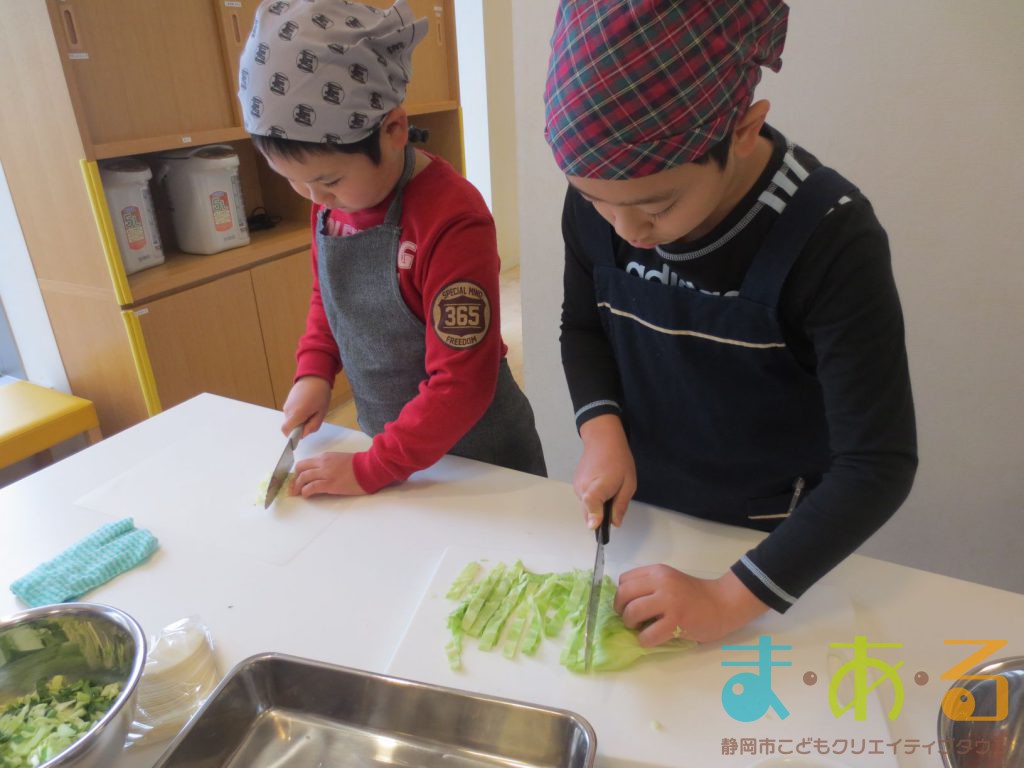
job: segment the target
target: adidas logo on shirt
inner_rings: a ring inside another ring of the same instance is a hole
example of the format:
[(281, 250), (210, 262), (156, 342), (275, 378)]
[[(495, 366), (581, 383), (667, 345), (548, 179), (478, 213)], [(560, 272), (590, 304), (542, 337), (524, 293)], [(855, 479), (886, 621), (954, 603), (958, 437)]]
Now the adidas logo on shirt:
[(662, 264), (661, 269), (645, 269), (644, 265), (636, 261), (628, 262), (625, 270), (627, 274), (632, 274), (643, 279), (659, 282), (671, 286), (681, 286), (693, 290), (697, 290), (704, 294), (730, 297), (739, 296), (739, 291), (734, 290), (723, 293), (701, 289), (697, 288), (693, 283), (680, 277), (674, 271), (670, 270), (668, 264)]

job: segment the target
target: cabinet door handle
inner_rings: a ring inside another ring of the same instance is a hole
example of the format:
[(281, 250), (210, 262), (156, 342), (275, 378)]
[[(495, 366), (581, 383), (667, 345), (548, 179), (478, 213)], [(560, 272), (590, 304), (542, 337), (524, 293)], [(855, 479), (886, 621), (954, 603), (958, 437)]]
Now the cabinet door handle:
[(241, 45), (242, 39), (239, 19), (237, 11), (236, 12), (231, 13), (231, 22), (234, 38), (237, 45)]
[(436, 32), (436, 44), (440, 47), (444, 47), (444, 33), (443, 29), (444, 25), (443, 6), (439, 5), (435, 5), (433, 9), (435, 14), (436, 22), (435, 26)]
[(61, 11), (60, 15), (66, 43), (70, 51), (80, 51), (84, 48), (78, 33), (77, 23), (74, 14), (73, 7), (65, 4)]

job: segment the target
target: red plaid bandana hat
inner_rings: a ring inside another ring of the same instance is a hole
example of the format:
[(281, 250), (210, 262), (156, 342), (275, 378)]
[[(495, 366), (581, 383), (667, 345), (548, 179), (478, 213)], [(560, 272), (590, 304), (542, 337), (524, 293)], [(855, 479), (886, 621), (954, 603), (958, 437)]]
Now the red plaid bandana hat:
[(559, 168), (569, 176), (605, 179), (641, 178), (699, 158), (731, 131), (737, 118), (748, 108), (763, 65), (779, 71), (789, 8), (780, 0), (561, 0), (557, 13), (545, 93), (546, 120), (545, 134)]

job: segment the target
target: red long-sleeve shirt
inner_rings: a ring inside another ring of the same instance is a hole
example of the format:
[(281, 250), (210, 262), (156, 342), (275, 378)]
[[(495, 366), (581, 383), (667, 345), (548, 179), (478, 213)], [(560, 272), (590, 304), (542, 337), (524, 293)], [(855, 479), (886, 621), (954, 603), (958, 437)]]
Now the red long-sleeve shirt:
[[(430, 163), (405, 186), (401, 219), (402, 241), (396, 260), (401, 296), (410, 309), (425, 325), (425, 379), (394, 421), (375, 437), (370, 450), (354, 455), (354, 474), (362, 489), (372, 493), (436, 462), (476, 423), (493, 400), (499, 365), (507, 350), (500, 335), (499, 292), (499, 260), (493, 219), (478, 191), (444, 160), (433, 156)], [(471, 282), (482, 288), (490, 309), (490, 321), (479, 342), (469, 347), (450, 347), (435, 330), (431, 309), (436, 295), (448, 285)], [(306, 329), (298, 344), (296, 380), (304, 376), (318, 376), (332, 383), (343, 364), (325, 313), (319, 287), (315, 231), (321, 206), (314, 205), (311, 212), (313, 234), (312, 262), (314, 281)], [(382, 224), (393, 194), (375, 207), (348, 214), (335, 210), (328, 217), (328, 233), (343, 236)]]

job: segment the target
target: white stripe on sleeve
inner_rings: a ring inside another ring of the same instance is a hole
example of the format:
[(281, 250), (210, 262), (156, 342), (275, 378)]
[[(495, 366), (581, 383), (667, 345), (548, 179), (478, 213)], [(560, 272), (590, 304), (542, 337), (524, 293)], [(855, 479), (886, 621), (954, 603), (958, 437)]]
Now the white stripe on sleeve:
[(745, 555), (741, 557), (740, 562), (760, 581), (771, 591), (777, 596), (788, 603), (793, 605), (797, 599), (784, 591), (750, 560), (748, 556)]

